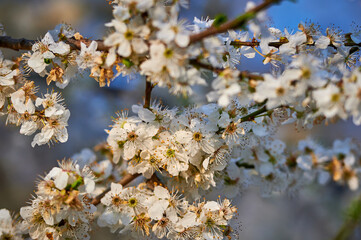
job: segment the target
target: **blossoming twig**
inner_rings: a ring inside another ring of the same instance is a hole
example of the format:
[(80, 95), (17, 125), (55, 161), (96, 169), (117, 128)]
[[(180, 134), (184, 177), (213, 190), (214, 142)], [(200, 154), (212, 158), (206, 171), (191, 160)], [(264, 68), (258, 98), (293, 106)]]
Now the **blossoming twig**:
[(283, 0), (266, 0), (261, 4), (241, 15), (234, 19), (223, 24), (218, 27), (212, 26), (203, 31), (196, 34), (190, 36), (190, 44), (201, 40), (212, 35), (225, 32), (232, 29), (240, 28), (242, 27), (258, 13), (274, 4), (281, 2)]

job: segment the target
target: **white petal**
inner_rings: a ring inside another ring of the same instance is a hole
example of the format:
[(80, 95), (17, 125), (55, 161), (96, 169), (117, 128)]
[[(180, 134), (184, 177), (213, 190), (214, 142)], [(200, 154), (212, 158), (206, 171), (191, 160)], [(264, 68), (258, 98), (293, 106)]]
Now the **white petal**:
[(154, 190), (154, 195), (159, 198), (165, 199), (169, 199), (170, 197), (169, 191), (166, 189), (160, 186), (156, 186)]

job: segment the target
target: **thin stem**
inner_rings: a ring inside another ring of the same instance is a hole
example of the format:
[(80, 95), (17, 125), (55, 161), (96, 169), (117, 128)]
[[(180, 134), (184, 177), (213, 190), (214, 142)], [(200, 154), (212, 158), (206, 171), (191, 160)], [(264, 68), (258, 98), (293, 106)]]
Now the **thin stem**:
[[(118, 183), (122, 185), (123, 186), (127, 185), (129, 183), (135, 179), (139, 176), (140, 176), (140, 174), (136, 174), (132, 175), (133, 174), (128, 174), (124, 176)], [(102, 192), (102, 193), (98, 195), (92, 200), (92, 204), (94, 205), (98, 205), (103, 197), (111, 190), (109, 186), (107, 189)]]
[[(268, 112), (267, 108), (265, 107), (267, 106), (263, 106), (263, 107), (254, 112), (251, 113), (241, 118), (241, 122), (250, 121), (254, 120), (256, 116), (263, 113)], [(271, 109), (270, 111), (272, 111)]]
[(361, 196), (360, 196), (352, 202), (347, 212), (347, 219), (337, 233), (337, 234), (334, 238), (334, 240), (346, 240), (350, 238), (350, 237), (353, 233), (355, 229), (359, 224), (361, 220)]
[[(242, 41), (234, 40), (236, 41), (231, 41), (230, 45), (231, 45), (235, 47), (241, 47), (243, 46), (254, 47), (252, 48), (257, 47), (260, 45), (260, 42), (255, 40), (253, 41), (248, 42), (246, 41)], [(282, 45), (287, 43), (289, 41), (279, 41), (275, 42), (269, 42), (268, 44), (269, 46), (278, 48)], [(355, 44), (357, 43), (345, 42), (344, 41), (344, 46), (353, 47), (351, 46), (357, 47), (361, 47), (361, 43)], [(315, 44), (313, 43), (311, 44), (306, 44), (312, 46)], [(334, 47), (331, 43), (329, 46)]]
[(225, 32), (228, 30), (240, 28), (244, 27), (247, 22), (255, 17), (257, 13), (261, 12), (261, 11), (266, 9), (272, 5), (280, 2), (283, 0), (265, 0), (264, 2), (250, 10), (241, 15), (234, 19), (223, 24), (218, 27), (214, 26), (212, 26), (201, 32), (194, 34), (190, 36), (190, 44), (197, 42), (207, 37), (217, 34)]
[[(226, 69), (223, 68), (221, 68), (213, 67), (212, 65), (204, 63), (201, 62), (196, 59), (192, 59), (188, 62), (192, 65), (197, 68), (202, 68), (213, 72), (219, 74)], [(264, 80), (263, 76), (255, 74), (252, 74), (247, 71), (241, 71), (240, 74), (241, 79), (246, 78), (256, 80)]]
[(151, 93), (154, 87), (151, 82), (146, 79), (145, 95), (145, 99), (143, 107), (146, 108), (150, 109), (151, 97)]

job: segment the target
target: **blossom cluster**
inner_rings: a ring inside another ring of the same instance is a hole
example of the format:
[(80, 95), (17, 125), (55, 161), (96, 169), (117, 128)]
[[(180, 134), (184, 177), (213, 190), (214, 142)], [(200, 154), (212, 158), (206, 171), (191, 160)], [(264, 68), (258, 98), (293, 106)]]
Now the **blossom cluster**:
[(66, 142), (68, 138), (67, 128), (70, 111), (64, 107), (62, 98), (60, 94), (56, 92), (47, 93), (42, 97), (37, 96), (37, 87), (33, 81), (26, 80), (19, 68), (20, 63), (4, 59), (0, 51), (0, 107), (2, 110), (1, 115), (7, 115), (7, 124), (12, 124), (20, 126), (20, 133), (26, 135), (33, 135), (37, 130), (41, 131), (35, 135), (31, 144), (34, 148), (35, 145), (42, 145), (53, 141), (58, 142)]
[(182, 183), (181, 189), (187, 189), (188, 193), (197, 194), (199, 188), (206, 190), (215, 185), (215, 174), (225, 169), (230, 159), (233, 148), (249, 146), (256, 141), (257, 136), (250, 131), (256, 124), (247, 121), (243, 122), (241, 118), (246, 114), (247, 109), (236, 105), (230, 105), (228, 109), (223, 109), (214, 104), (207, 105), (196, 108), (188, 108), (183, 111), (165, 108), (158, 104), (154, 104), (148, 109), (135, 104), (132, 109), (138, 116), (127, 117), (128, 113), (124, 111), (116, 119), (112, 129), (108, 131), (109, 135), (107, 141), (113, 153), (113, 162), (118, 163), (119, 159), (128, 161), (128, 171), (133, 174), (138, 173), (142, 174), (149, 179), (156, 171), (168, 177), (173, 178)]
[[(60, 94), (54, 91), (38, 96), (38, 88), (33, 81), (27, 80), (27, 73), (33, 72), (45, 78), (48, 85), (53, 83), (62, 89), (86, 70), (103, 88), (120, 75), (131, 77), (138, 75), (147, 81), (145, 105), (132, 105), (133, 116), (128, 116), (128, 111), (119, 112), (108, 132), (107, 142), (100, 148), (106, 157), (100, 161), (92, 150), (85, 149), (52, 169), (37, 185), (37, 189), (30, 205), (20, 209), (21, 221), (12, 218), (8, 210), (0, 209), (0, 238), (25, 239), (28, 235), (33, 239), (89, 239), (93, 222), (134, 239), (148, 237), (175, 239), (225, 239), (231, 230), (230, 221), (237, 211), (229, 201), (250, 186), (258, 186), (264, 196), (286, 192), (292, 194), (313, 181), (324, 184), (330, 180), (347, 185), (352, 190), (358, 190), (361, 173), (361, 158), (360, 145), (352, 140), (335, 140), (332, 147), (326, 148), (309, 139), (300, 141), (297, 149), (288, 148), (286, 143), (277, 138), (277, 132), (283, 125), (295, 123), (298, 128), (309, 128), (326, 120), (345, 119), (352, 117), (356, 125), (361, 125), (361, 77), (359, 49), (361, 42), (359, 29), (347, 35), (335, 28), (328, 28), (324, 34), (316, 24), (300, 24), (295, 32), (266, 27), (266, 14), (252, 2), (248, 2), (240, 23), (221, 32), (222, 16), (213, 20), (195, 18), (191, 25), (179, 19), (180, 8), (188, 5), (188, 0), (111, 0), (113, 19), (105, 25), (112, 30), (103, 40), (90, 41), (64, 24), (49, 32), (31, 47), (31, 51), (12, 61), (4, 59), (0, 51), (0, 109), (2, 115), (7, 115), (7, 123), (20, 126), (20, 134), (35, 135), (31, 146), (57, 142), (66, 142), (68, 138), (67, 128), (70, 112), (65, 107)], [(150, 92), (154, 86), (167, 87), (172, 94), (188, 96), (195, 92), (194, 85), (207, 85), (207, 71), (212, 72), (211, 91), (205, 95), (209, 104), (199, 106), (168, 108), (156, 102), (150, 104)], [(238, 69), (240, 62), (258, 56), (263, 57), (263, 63), (271, 65), (272, 73), (252, 73)], [(211, 197), (220, 192), (228, 198), (217, 201), (199, 200), (203, 197)], [(124, 186), (140, 175), (146, 181), (134, 187)], [(0, 36), (5, 34), (0, 24)], [(132, 177), (122, 184), (125, 176)], [(207, 31), (219, 33), (210, 35)], [(279, 2), (270, 0), (263, 3)]]
[(166, 236), (169, 239), (205, 239), (209, 240), (216, 239), (223, 239), (225, 230), (227, 229), (228, 222), (236, 212), (236, 208), (232, 206), (229, 200), (225, 199), (221, 202), (212, 201), (200, 202), (194, 205), (190, 204), (176, 192), (171, 193), (165, 188), (160, 186), (156, 186), (153, 191), (142, 188), (142, 186), (135, 187), (123, 188), (122, 185), (113, 183), (110, 190), (101, 201), (106, 207), (105, 211), (98, 217), (98, 226), (107, 226), (114, 232), (121, 228), (120, 233), (129, 233), (129, 238), (138, 238), (143, 235), (150, 236), (152, 231), (155, 236), (161, 239)]
[[(325, 183), (330, 176), (337, 182), (346, 182), (352, 190), (358, 189), (360, 162), (356, 162), (360, 153), (355, 144), (351, 145), (351, 140), (337, 141), (333, 150), (322, 150), (323, 148), (312, 143), (307, 151), (299, 152), (291, 149), (289, 155), (285, 143), (276, 137), (278, 128), (292, 121), (294, 113), (286, 108), (277, 108), (264, 114), (257, 114), (256, 107), (244, 106), (235, 101), (225, 108), (212, 104), (179, 110), (162, 108), (159, 104), (154, 104), (148, 109), (138, 105), (131, 107), (137, 116), (128, 117), (127, 112), (123, 112), (116, 118), (107, 140), (113, 155), (113, 162), (118, 163), (120, 158), (123, 165), (125, 161), (127, 171), (133, 174), (141, 174), (148, 179), (156, 173), (169, 185), (181, 190), (190, 198), (198, 199), (205, 194), (221, 189), (226, 196), (232, 198), (238, 195), (245, 188), (252, 185), (259, 185), (262, 189), (263, 195), (269, 195), (275, 192), (296, 191), (306, 183), (310, 183), (314, 177), (323, 178), (321, 182)], [(301, 141), (300, 146), (304, 145), (306, 141)], [(313, 155), (314, 151), (322, 155)], [(333, 164), (338, 166), (336, 171)], [(295, 181), (300, 183), (298, 186)]]
[[(170, 193), (166, 188), (159, 186), (147, 187), (143, 183), (137, 187), (124, 188), (121, 184), (112, 182), (110, 190), (100, 201), (105, 207), (98, 210), (92, 203), (93, 197), (97, 196), (97, 187), (103, 190), (104, 178), (115, 179), (109, 175), (109, 171), (99, 171), (99, 166), (103, 166), (105, 161), (95, 164), (95, 155), (90, 149), (84, 149), (81, 153), (74, 155), (71, 160), (65, 160), (59, 163), (59, 167), (54, 167), (43, 179), (38, 182), (36, 194), (31, 201), (31, 205), (20, 208), (21, 221), (13, 221), (8, 210), (4, 209), (0, 210), (0, 236), (15, 239), (24, 239), (27, 233), (33, 239), (90, 239), (91, 225), (97, 216), (98, 226), (111, 228), (112, 233), (121, 228), (120, 234), (125, 235), (130, 233), (132, 238), (137, 238), (145, 235), (149, 236), (153, 232), (155, 237), (162, 238), (166, 236), (170, 239), (222, 239), (229, 227), (229, 220), (236, 214), (236, 209), (227, 198), (222, 201), (208, 201), (189, 204), (187, 200), (176, 192)], [(93, 167), (86, 165), (81, 167), (85, 162), (89, 162)], [(98, 174), (90, 169), (98, 169)]]
[(30, 206), (20, 208), (20, 214), (23, 219), (22, 224), (25, 229), (32, 239), (90, 239), (89, 232), (92, 229), (90, 225), (93, 220), (96, 207), (91, 202), (90, 193), (94, 191), (95, 184), (93, 175), (87, 167), (82, 168), (70, 161), (64, 161), (60, 163), (60, 167), (55, 167), (38, 183), (37, 188), (36, 195), (32, 200)]
[[(316, 118), (325, 118), (329, 119), (336, 118), (346, 119), (352, 117), (356, 125), (360, 125), (360, 77), (358, 48), (360, 41), (357, 32), (346, 35), (336, 28), (326, 29), (326, 35), (314, 24), (299, 24), (299, 30), (291, 34), (285, 29), (283, 33), (280, 29), (264, 27), (261, 22), (255, 30), (250, 26), (254, 36), (250, 42), (249, 37), (249, 32), (239, 32), (231, 31), (227, 34), (219, 36), (221, 42), (225, 42), (227, 55), (223, 62), (215, 63), (209, 60), (204, 62), (208, 62), (217, 75), (212, 84), (213, 91), (207, 94), (208, 101), (217, 101), (220, 105), (225, 106), (235, 97), (241, 102), (248, 103), (256, 102), (260, 103), (267, 101), (266, 108), (271, 109), (281, 106), (288, 106), (295, 111), (294, 119), (305, 125), (310, 125)], [(240, 63), (242, 55), (247, 58), (254, 58), (257, 53), (264, 58), (264, 64), (273, 63), (273, 74), (253, 74), (245, 75), (237, 69), (234, 63)]]

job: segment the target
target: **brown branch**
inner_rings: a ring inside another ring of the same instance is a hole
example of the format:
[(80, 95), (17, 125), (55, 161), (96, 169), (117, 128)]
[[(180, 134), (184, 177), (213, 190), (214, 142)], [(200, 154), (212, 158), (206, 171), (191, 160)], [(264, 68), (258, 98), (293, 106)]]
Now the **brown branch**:
[(154, 87), (151, 82), (146, 79), (145, 95), (145, 99), (143, 107), (148, 109), (150, 108), (151, 98), (151, 93)]
[(263, 107), (257, 110), (256, 111), (249, 114), (241, 118), (241, 122), (251, 121), (255, 119), (255, 117), (263, 113), (269, 112), (268, 111), (266, 107), (267, 106), (263, 106)]
[(0, 36), (0, 48), (7, 48), (12, 49), (16, 51), (23, 50), (30, 50), (32, 49), (32, 45), (37, 41), (33, 40), (28, 40), (23, 38), (19, 39), (15, 39), (8, 36)]
[[(190, 64), (197, 68), (202, 68), (213, 72), (219, 74), (226, 69), (214, 67), (212, 65), (204, 63), (201, 62), (196, 59), (192, 59), (189, 61), (189, 65)], [(241, 71), (240, 74), (241, 79), (248, 78), (248, 79), (259, 80), (264, 80), (263, 76), (255, 74), (252, 74), (247, 71)]]
[[(235, 47), (240, 47), (244, 46), (253, 47), (257, 47), (261, 44), (260, 43), (259, 41), (253, 41), (249, 42), (234, 40), (236, 41), (231, 41), (230, 45), (234, 46)], [(288, 42), (286, 41), (278, 41), (276, 42), (271, 42), (268, 44), (269, 46), (278, 48), (282, 45)], [(351, 47), (361, 47), (361, 43), (355, 44), (357, 43), (346, 42), (345, 41), (344, 46)], [(313, 43), (311, 44), (306, 44), (312, 46), (315, 44)], [(334, 47), (331, 43), (329, 46)]]
[(216, 26), (212, 26), (201, 32), (194, 34), (190, 36), (190, 44), (201, 40), (207, 37), (217, 34), (225, 32), (228, 30), (244, 27), (247, 22), (255, 17), (256, 14), (266, 9), (272, 5), (280, 2), (283, 0), (265, 0), (264, 2), (236, 18), (221, 25), (217, 27)]
[[(0, 48), (6, 48), (11, 49), (16, 51), (23, 50), (30, 50), (32, 49), (32, 45), (36, 43), (38, 41), (34, 40), (30, 40), (22, 38), (21, 39), (17, 39), (7, 36), (0, 36)], [(93, 40), (87, 39), (76, 40), (75, 38), (70, 38), (63, 41), (68, 44), (69, 44), (72, 50), (80, 50), (81, 48), (81, 42), (85, 43), (88, 47), (92, 41)], [(102, 40), (94, 40), (98, 43), (98, 47), (97, 50), (102, 51), (108, 51), (109, 47), (105, 46)]]
[[(128, 174), (124, 176), (118, 183), (122, 185), (123, 186), (127, 185), (129, 183), (135, 179), (139, 176), (140, 176), (140, 174), (136, 174), (132, 175), (133, 174)], [(98, 205), (103, 197), (111, 190), (109, 186), (107, 189), (102, 192), (102, 193), (98, 195), (92, 200), (92, 204), (94, 205)]]

